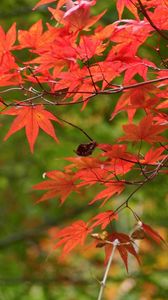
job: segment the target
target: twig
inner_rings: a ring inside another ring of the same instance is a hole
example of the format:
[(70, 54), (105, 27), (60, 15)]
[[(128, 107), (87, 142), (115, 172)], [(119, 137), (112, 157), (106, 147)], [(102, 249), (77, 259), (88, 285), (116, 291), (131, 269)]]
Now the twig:
[[(68, 102), (64, 101), (60, 102), (51, 102), (43, 97), (43, 93), (39, 92), (39, 96), (37, 93), (36, 97), (38, 98), (42, 98), (46, 103), (42, 103), (46, 106), (51, 106), (49, 105), (56, 106), (68, 106), (82, 104), (86, 102), (90, 102), (90, 101), (95, 99), (95, 96), (100, 95), (108, 95), (121, 93), (127, 90), (140, 87), (146, 85), (164, 81), (168, 80), (168, 76), (160, 78), (158, 78), (136, 83), (134, 84), (122, 86), (122, 85), (116, 88), (104, 90), (97, 91), (96, 93), (94, 92), (80, 91), (79, 93), (78, 91), (72, 92), (71, 90), (70, 94), (82, 94), (82, 93), (91, 95), (86, 98), (87, 99), (76, 101), (78, 102)], [(19, 104), (17, 103), (18, 104), (13, 103), (9, 103), (8, 106), (14, 106)], [(47, 92), (48, 95), (54, 96), (55, 94), (56, 93)], [(21, 103), (27, 101), (27, 99), (23, 100), (22, 99)], [(39, 103), (32, 103), (35, 105), (39, 105)], [(35, 94), (35, 92), (31, 90), (31, 91), (29, 89), (29, 92), (34, 92)], [(28, 107), (31, 104), (27, 104)], [(24, 104), (25, 106), (27, 105), (25, 104)]]
[(150, 24), (158, 33), (161, 37), (167, 40), (168, 40), (168, 36), (167, 36), (154, 24), (152, 20), (149, 16), (141, 1), (142, 0), (137, 0), (141, 11), (144, 17), (146, 17), (146, 18)]
[(80, 127), (62, 118), (56, 115), (57, 118), (67, 124), (79, 130), (92, 142), (95, 141), (85, 132), (87, 131), (85, 131)]
[(118, 239), (115, 239), (113, 243), (113, 246), (111, 254), (109, 258), (107, 266), (104, 274), (103, 279), (101, 282), (101, 285), (99, 293), (97, 300), (102, 300), (102, 298), (104, 290), (106, 283), (107, 278), (110, 267), (113, 259), (116, 248), (119, 243)]

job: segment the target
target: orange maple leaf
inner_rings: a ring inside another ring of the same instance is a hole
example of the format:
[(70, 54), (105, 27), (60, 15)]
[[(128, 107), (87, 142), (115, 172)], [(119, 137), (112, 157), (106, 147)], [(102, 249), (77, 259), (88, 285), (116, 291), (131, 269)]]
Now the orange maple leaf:
[(77, 178), (74, 175), (59, 171), (55, 170), (56, 171), (53, 171), (45, 173), (45, 177), (46, 175), (49, 179), (44, 181), (37, 184), (33, 187), (36, 190), (49, 190), (36, 202), (41, 202), (55, 197), (57, 196), (61, 197), (60, 198), (61, 205), (63, 203), (72, 191), (76, 191), (77, 189), (75, 182)]
[(53, 138), (58, 143), (58, 139), (56, 135), (55, 136), (55, 131), (53, 126), (50, 120), (57, 121), (55, 122), (60, 123), (60, 121), (50, 112), (44, 109), (43, 105), (33, 105), (29, 106), (23, 105), (19, 105), (16, 107), (11, 108), (8, 110), (3, 112), (2, 114), (8, 115), (17, 116), (15, 120), (13, 122), (9, 130), (4, 139), (5, 140), (6, 140), (13, 134), (18, 131), (25, 126), (26, 136), (32, 153), (34, 150), (34, 145), (39, 133), (39, 128), (40, 128)]
[(60, 230), (55, 236), (55, 238), (59, 238), (60, 239), (56, 244), (54, 247), (54, 249), (56, 249), (61, 246), (64, 245), (62, 251), (62, 258), (65, 254), (66, 255), (74, 248), (78, 245), (83, 245), (87, 236), (91, 231), (91, 229), (89, 229), (88, 224), (81, 220), (79, 220)]

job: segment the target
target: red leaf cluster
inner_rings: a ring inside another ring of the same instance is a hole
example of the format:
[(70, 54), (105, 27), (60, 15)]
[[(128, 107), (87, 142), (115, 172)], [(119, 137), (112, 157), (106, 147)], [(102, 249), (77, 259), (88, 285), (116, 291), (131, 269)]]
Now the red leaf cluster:
[[(46, 4), (55, 24), (43, 24), (42, 20), (38, 21), (27, 30), (16, 30), (15, 22), (6, 33), (0, 26), (0, 86), (2, 115), (15, 117), (4, 139), (4, 141), (24, 127), (31, 152), (33, 152), (35, 143), (41, 129), (57, 143), (58, 140), (53, 122), (60, 124), (64, 122), (79, 130), (88, 138), (89, 142), (84, 142), (74, 147), (76, 156), (66, 158), (68, 164), (63, 171), (54, 170), (44, 174), (48, 178), (34, 186), (34, 190), (43, 190), (44, 194), (40, 197), (39, 202), (58, 197), (62, 205), (72, 192), (80, 192), (92, 187), (96, 195), (87, 201), (89, 205), (95, 205), (101, 201), (101, 206), (107, 206), (107, 211), (97, 213), (86, 223), (81, 220), (75, 222), (56, 233), (55, 239), (59, 239), (54, 248), (63, 247), (62, 254), (67, 254), (78, 245), (83, 245), (88, 235), (95, 238), (97, 247), (104, 247), (107, 261), (115, 241), (118, 240), (117, 249), (128, 270), (128, 253), (132, 254), (139, 261), (134, 245), (133, 237), (148, 236), (158, 243), (164, 240), (148, 225), (144, 224), (130, 206), (130, 200), (139, 189), (143, 187), (161, 173), (167, 175), (168, 149), (167, 143), (168, 117), (167, 111), (168, 105), (167, 96), (168, 72), (167, 57), (162, 57), (160, 40), (168, 41), (168, 37), (165, 32), (168, 25), (168, 8), (167, 1), (151, 0), (138, 1), (120, 0), (115, 1), (119, 19), (107, 25), (103, 25), (103, 20), (106, 10), (97, 15), (92, 16), (92, 7), (96, 4), (97, 0), (57, 0), (40, 0), (33, 9)], [(121, 125), (118, 132), (121, 137), (113, 140), (111, 144), (104, 141), (96, 141), (90, 138), (83, 129), (55, 115), (53, 108), (81, 104), (82, 108), (80, 112), (82, 119), (82, 110), (94, 100), (107, 101), (103, 95), (108, 96), (111, 117), (110, 122), (118, 118)], [(124, 233), (113, 232), (110, 228), (114, 220), (118, 220), (119, 214), (124, 208), (130, 210), (138, 223), (138, 230), (130, 236)], [(121, 204), (120, 196), (126, 189), (128, 185), (133, 189)], [(121, 19), (125, 8), (129, 10), (131, 14), (130, 19)], [(105, 234), (93, 233), (95, 229), (105, 230)], [(21, 62), (19, 54), (28, 53)], [(149, 41), (155, 37), (154, 44), (159, 43), (156, 47)], [(111, 203), (118, 208), (111, 210)], [(49, 5), (55, 1), (55, 9)], [(18, 100), (14, 97), (17, 90)], [(160, 37), (156, 43), (156, 34)], [(9, 92), (11, 97), (4, 96)]]

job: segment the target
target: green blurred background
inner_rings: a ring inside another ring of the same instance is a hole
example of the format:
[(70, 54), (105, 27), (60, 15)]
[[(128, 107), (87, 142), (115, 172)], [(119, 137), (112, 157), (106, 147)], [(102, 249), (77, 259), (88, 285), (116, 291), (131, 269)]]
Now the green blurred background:
[[(40, 195), (32, 191), (32, 186), (42, 180), (42, 174), (47, 171), (61, 168), (65, 164), (64, 157), (73, 156), (78, 145), (88, 141), (76, 129), (66, 126), (59, 128), (55, 127), (61, 144), (56, 144), (52, 139), (41, 132), (36, 144), (34, 156), (30, 154), (24, 131), (18, 132), (7, 141), (0, 143), (0, 204), (0, 300), (78, 300), (89, 300), (96, 299), (100, 285), (97, 280), (101, 279), (104, 270), (103, 259), (103, 249), (89, 250), (78, 250), (63, 262), (58, 260), (58, 253), (52, 251), (52, 242), (48, 234), (49, 229), (52, 237), (52, 227), (66, 225), (70, 221), (82, 218), (86, 220), (92, 216), (95, 210), (99, 211), (98, 207), (87, 207), (86, 199), (92, 199), (94, 191), (87, 191), (81, 195), (73, 196), (65, 203), (64, 207), (59, 207), (57, 198), (40, 204), (34, 204)], [(133, 300), (168, 299), (168, 260), (167, 249), (159, 247), (155, 244), (141, 241), (142, 266), (138, 266), (134, 259), (130, 258), (130, 271), (128, 275), (121, 261), (117, 256), (112, 266), (105, 294), (105, 300)], [(85, 110), (81, 112), (78, 108), (57, 108), (60, 115), (67, 120), (83, 128), (96, 140), (101, 143), (112, 143), (114, 139), (120, 135), (122, 125), (126, 117), (123, 113), (110, 124), (109, 119), (114, 104), (108, 99), (101, 98), (87, 106)], [(168, 203), (167, 183), (164, 175), (151, 183), (133, 199), (132, 204), (145, 222), (156, 228), (166, 238), (168, 223), (168, 215), (166, 207)], [(44, 7), (32, 12), (32, 8), (38, 1), (1, 0), (0, 25), (7, 30), (13, 22), (17, 23), (18, 28), (25, 29), (41, 18), (45, 21), (49, 21), (50, 16)], [(115, 1), (98, 1), (97, 6), (93, 8), (93, 13), (99, 12), (108, 6), (109, 10), (103, 20), (105, 24), (118, 19), (115, 7)], [(124, 231), (129, 232), (134, 223), (130, 214), (126, 211), (121, 214), (120, 220), (116, 225), (118, 231)], [(1, 142), (13, 118), (3, 117), (0, 134)], [(126, 192), (116, 201), (123, 201)], [(150, 51), (146, 48), (147, 52), (150, 56)], [(130, 14), (126, 12), (126, 17)]]

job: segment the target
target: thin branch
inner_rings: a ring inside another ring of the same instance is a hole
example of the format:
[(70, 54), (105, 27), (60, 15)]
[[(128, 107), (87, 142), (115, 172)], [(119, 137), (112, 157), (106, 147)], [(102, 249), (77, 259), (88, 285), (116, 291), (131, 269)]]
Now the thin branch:
[(144, 81), (145, 82), (140, 82), (135, 84), (124, 86), (123, 85), (123, 90), (134, 88), (142, 86), (149, 84), (155, 83), (163, 81), (168, 80), (168, 76), (165, 77), (159, 78), (158, 78), (150, 80)]
[[(168, 76), (165, 77), (159, 78), (157, 78), (152, 80), (148, 80), (146, 81), (133, 84), (129, 85), (121, 86), (118, 87), (113, 89), (103, 90), (97, 91), (97, 93), (90, 92), (84, 91), (76, 92), (78, 91), (72, 92), (69, 93), (72, 94), (89, 94), (88, 98), (84, 99), (85, 100), (80, 100), (76, 102), (64, 102), (66, 101), (58, 102), (51, 102), (43, 97), (44, 93), (39, 92), (39, 96), (37, 93), (36, 97), (39, 98), (41, 98), (48, 103), (45, 103), (46, 106), (50, 105), (55, 106), (62, 106), (75, 105), (82, 104), (91, 100), (95, 98), (95, 96), (100, 95), (108, 95), (120, 93), (125, 91), (131, 89), (154, 83), (161, 82), (167, 80), (168, 80)], [(14, 106), (19, 104), (17, 103), (18, 104), (13, 103), (9, 103), (8, 106)], [(55, 93), (47, 92), (48, 95), (55, 96)], [(39, 103), (32, 103), (35, 105), (39, 105)], [(28, 91), (34, 93), (33, 92), (32, 90), (30, 91), (30, 90)], [(26, 99), (27, 100), (22, 100), (22, 102), (28, 100)], [(28, 106), (30, 105), (28, 104), (27, 104)]]
[(119, 243), (118, 239), (115, 239), (113, 243), (113, 246), (111, 254), (109, 258), (108, 262), (103, 278), (102, 282), (101, 280), (101, 285), (99, 293), (97, 300), (102, 300), (102, 298), (104, 290), (106, 283), (107, 278), (109, 270), (110, 270), (110, 268), (114, 255), (116, 248)]
[(145, 185), (148, 180), (149, 182), (149, 179), (147, 179), (143, 181), (142, 184), (137, 187), (128, 197), (120, 206), (119, 205), (115, 211), (114, 209), (114, 214), (117, 213), (119, 213), (123, 208), (128, 207), (129, 200), (131, 199), (133, 195)]
[(161, 162), (159, 162), (157, 166), (154, 170), (149, 177), (148, 177), (134, 190), (122, 204), (115, 209), (113, 213), (115, 213), (113, 214), (117, 213), (124, 209), (122, 208), (128, 207), (128, 205), (129, 201), (136, 192), (140, 189), (148, 182), (153, 180), (158, 174), (160, 169), (167, 163), (168, 159), (168, 155), (162, 159)]
[(80, 127), (62, 118), (56, 115), (57, 118), (67, 124), (81, 131), (89, 140), (93, 142), (94, 140), (85, 132), (87, 131), (85, 131)]
[(149, 16), (146, 10), (141, 1), (142, 0), (137, 0), (140, 7), (140, 9), (144, 17), (146, 17), (146, 18), (150, 24), (158, 33), (161, 37), (167, 40), (168, 40), (168, 36), (167, 36), (154, 24), (152, 20)]
[(29, 70), (33, 77), (37, 82), (42, 91), (43, 91), (47, 94), (49, 94), (51, 93), (44, 89), (44, 88), (42, 84), (32, 70), (31, 67), (28, 66), (27, 69)]
[(5, 90), (0, 91), (0, 94), (7, 93), (11, 91), (17, 90), (21, 91), (24, 89), (21, 87), (11, 87), (13, 88), (9, 88)]

